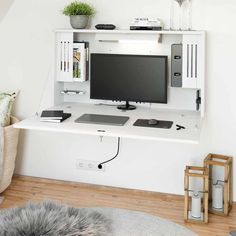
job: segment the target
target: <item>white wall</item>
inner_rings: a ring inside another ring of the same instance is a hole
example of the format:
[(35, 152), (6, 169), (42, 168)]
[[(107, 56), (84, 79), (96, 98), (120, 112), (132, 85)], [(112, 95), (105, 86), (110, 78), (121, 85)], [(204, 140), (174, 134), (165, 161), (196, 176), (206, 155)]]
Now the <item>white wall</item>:
[[(28, 131), (21, 133), (19, 152), (17, 166), (17, 172), (22, 174), (108, 185), (141, 189), (179, 194), (183, 194), (183, 170), (187, 164), (201, 164), (204, 157), (210, 152), (236, 156), (235, 142), (236, 138), (236, 82), (235, 77), (236, 33), (233, 29), (236, 18), (236, 0), (193, 0), (194, 4), (193, 15), (193, 28), (207, 30), (207, 113), (201, 138), (199, 145), (191, 145), (123, 139), (119, 158), (107, 166), (105, 174), (79, 171), (75, 170), (75, 159), (80, 158), (99, 160), (105, 160), (116, 152), (116, 139), (106, 137), (102, 144), (97, 137), (82, 136)], [(16, 105), (15, 112), (19, 118), (24, 118), (36, 112), (43, 94), (47, 78), (51, 73), (54, 47), (53, 42), (53, 29), (58, 28), (69, 27), (69, 21), (67, 17), (62, 16), (60, 11), (68, 1), (64, 0), (15, 0), (9, 11), (0, 23), (0, 90), (19, 88), (21, 92)], [(163, 0), (112, 0), (89, 0), (98, 10), (92, 24), (106, 22), (113, 23), (122, 28), (126, 28), (134, 16), (161, 17), (168, 26), (169, 17), (169, 1)], [(236, 192), (233, 199), (236, 200)]]

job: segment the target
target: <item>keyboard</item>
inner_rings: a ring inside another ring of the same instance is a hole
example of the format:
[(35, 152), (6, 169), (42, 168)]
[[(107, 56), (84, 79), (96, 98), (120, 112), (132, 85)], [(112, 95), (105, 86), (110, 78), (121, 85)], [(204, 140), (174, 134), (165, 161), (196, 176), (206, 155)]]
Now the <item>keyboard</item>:
[(78, 123), (95, 124), (107, 125), (122, 126), (129, 120), (129, 117), (125, 116), (117, 116), (109, 115), (91, 114), (83, 114), (83, 115), (76, 119), (75, 122)]

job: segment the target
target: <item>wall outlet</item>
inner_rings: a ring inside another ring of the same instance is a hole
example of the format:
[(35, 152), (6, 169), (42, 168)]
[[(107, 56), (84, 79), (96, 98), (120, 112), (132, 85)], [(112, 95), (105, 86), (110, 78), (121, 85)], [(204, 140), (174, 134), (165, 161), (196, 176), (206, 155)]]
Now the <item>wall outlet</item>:
[(100, 169), (99, 170), (98, 165), (101, 163), (97, 161), (85, 160), (81, 159), (77, 159), (76, 162), (76, 169), (81, 170), (92, 171), (105, 172), (105, 166), (102, 167), (102, 169)]

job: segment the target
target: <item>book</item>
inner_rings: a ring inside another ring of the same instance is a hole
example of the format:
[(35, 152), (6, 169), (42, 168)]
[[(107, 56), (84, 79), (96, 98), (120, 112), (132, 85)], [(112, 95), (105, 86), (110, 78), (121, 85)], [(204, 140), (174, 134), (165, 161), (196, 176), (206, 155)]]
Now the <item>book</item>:
[(42, 113), (40, 118), (42, 119), (40, 120), (49, 119), (62, 119), (63, 117), (63, 110), (46, 110), (42, 111)]
[(89, 76), (89, 56), (88, 58), (89, 52), (88, 53), (89, 47), (89, 43), (87, 42), (74, 42), (73, 53), (73, 75), (74, 81), (76, 81), (80, 82), (88, 80)]
[(47, 122), (56, 123), (60, 123), (69, 118), (70, 116), (71, 118), (71, 113), (63, 113), (63, 117), (60, 119), (50, 119), (52, 118), (45, 119), (41, 119), (42, 122)]

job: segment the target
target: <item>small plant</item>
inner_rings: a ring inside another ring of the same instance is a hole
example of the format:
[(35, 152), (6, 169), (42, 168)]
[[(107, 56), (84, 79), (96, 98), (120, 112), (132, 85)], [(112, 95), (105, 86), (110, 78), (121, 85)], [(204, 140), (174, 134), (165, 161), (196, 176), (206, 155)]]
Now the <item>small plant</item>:
[(88, 4), (86, 3), (76, 1), (74, 2), (73, 2), (64, 8), (63, 13), (65, 15), (69, 16), (80, 15), (84, 15), (89, 16), (94, 14), (95, 12), (94, 8)]

